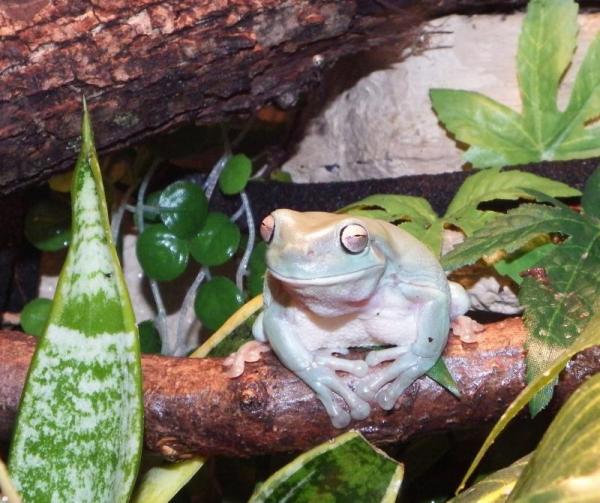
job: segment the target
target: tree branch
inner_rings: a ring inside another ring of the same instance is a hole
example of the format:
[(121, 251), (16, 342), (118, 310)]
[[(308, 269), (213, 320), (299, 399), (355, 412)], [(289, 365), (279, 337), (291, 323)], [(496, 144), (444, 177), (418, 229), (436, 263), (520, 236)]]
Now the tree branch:
[(343, 56), (384, 44), (405, 46), (417, 37), (424, 20), (449, 13), (512, 8), (525, 3), (521, 0), (426, 0), (422, 1), (378, 0), (233, 0), (226, 2), (187, 0), (147, 0), (94, 2), (87, 0), (0, 0), (0, 195), (44, 179), (55, 172), (72, 167), (77, 154), (82, 95), (86, 95), (96, 131), (97, 146), (102, 153), (136, 143), (145, 138), (186, 123), (215, 123), (229, 116), (247, 115), (271, 100), (285, 108), (295, 104), (300, 93), (320, 78), (322, 70)]
[[(195, 454), (210, 455), (246, 456), (285, 451), (306, 449), (340, 433), (333, 427), (322, 405), (309, 388), (281, 365), (271, 353), (267, 353), (261, 362), (248, 365), (241, 378), (230, 379), (223, 372), (220, 358), (197, 359), (143, 355), (143, 368), (145, 404), (145, 442), (148, 449), (159, 452), (169, 459), (182, 459)], [(428, 378), (421, 378), (406, 391), (393, 411), (387, 412), (374, 405), (372, 415), (364, 421), (350, 423), (350, 427), (362, 431), (368, 439), (380, 444), (407, 440), (416, 435), (428, 432), (454, 430), (477, 426), (497, 419), (524, 386), (524, 349), (525, 330), (519, 317), (489, 324), (477, 343), (466, 345), (452, 335), (445, 352), (445, 362), (458, 383), (463, 397), (459, 400)], [(7, 439), (16, 415), (19, 399), (35, 344), (35, 339), (19, 333), (0, 331), (0, 438)], [(575, 357), (561, 377), (554, 403), (561, 403), (589, 375), (600, 369), (600, 348), (593, 348)], [(347, 381), (352, 384), (355, 378), (347, 376)]]

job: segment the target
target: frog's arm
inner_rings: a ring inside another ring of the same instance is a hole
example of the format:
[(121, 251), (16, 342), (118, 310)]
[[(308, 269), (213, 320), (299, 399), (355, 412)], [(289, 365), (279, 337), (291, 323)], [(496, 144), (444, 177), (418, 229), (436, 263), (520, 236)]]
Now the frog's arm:
[[(323, 404), (335, 427), (340, 428), (347, 426), (351, 418), (359, 420), (367, 417), (370, 412), (370, 406), (362, 400), (336, 375), (335, 370), (339, 368), (337, 363), (341, 364), (344, 370), (364, 375), (367, 366), (361, 361), (355, 361), (356, 365), (352, 368), (348, 361), (332, 357), (326, 360), (321, 360), (305, 348), (295, 333), (293, 327), (283, 322), (285, 318), (284, 308), (274, 303), (269, 309), (264, 312), (263, 321), (263, 329), (267, 333), (270, 344), (284, 366), (294, 373), (312, 389)], [(336, 403), (334, 394), (341, 396), (347, 404), (350, 410), (350, 415)]]
[[(406, 352), (389, 353), (391, 357), (397, 356), (393, 363), (364, 379), (360, 382), (357, 392), (362, 398), (369, 400), (375, 397), (382, 408), (389, 410), (394, 406), (399, 396), (418, 378), (427, 372), (435, 363), (446, 345), (449, 328), (449, 314), (450, 305), (448, 292), (437, 288), (420, 285), (402, 284), (401, 289), (404, 296), (412, 301), (418, 310), (416, 317), (417, 329), (416, 339)], [(371, 364), (383, 361), (378, 350), (367, 355), (367, 361)], [(386, 383), (391, 383), (385, 389)]]

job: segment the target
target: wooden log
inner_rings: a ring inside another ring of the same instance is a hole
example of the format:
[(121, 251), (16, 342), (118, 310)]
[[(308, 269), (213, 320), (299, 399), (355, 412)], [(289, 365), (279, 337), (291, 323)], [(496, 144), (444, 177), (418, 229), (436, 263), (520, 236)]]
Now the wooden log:
[(417, 38), (423, 21), (443, 14), (514, 7), (525, 3), (521, 0), (432, 0), (418, 1), (392, 0), (235, 0), (225, 1), (191, 0), (108, 0), (100, 3), (87, 0), (0, 0), (0, 195), (45, 179), (53, 173), (73, 166), (77, 154), (82, 94), (87, 97), (95, 128), (97, 144), (101, 153), (120, 148), (185, 123), (215, 123), (233, 115), (251, 115), (257, 108), (272, 100), (284, 108), (295, 104), (301, 92), (318, 80), (323, 69), (341, 57), (383, 44), (404, 46)]
[[(145, 444), (148, 449), (161, 453), (168, 459), (182, 459), (197, 454), (207, 455), (248, 456), (276, 452), (307, 449), (342, 432), (333, 428), (323, 407), (312, 391), (279, 363), (271, 353), (267, 353), (261, 362), (249, 364), (241, 378), (231, 379), (224, 374), (220, 358), (195, 359), (144, 355), (142, 359), (145, 403)], [(519, 317), (487, 325), (477, 344), (465, 344), (452, 335), (445, 352), (445, 360), (461, 391), (462, 397), (457, 399), (429, 378), (421, 378), (402, 395), (393, 411), (383, 411), (374, 403), (371, 416), (365, 420), (351, 423), (349, 427), (360, 430), (367, 438), (378, 444), (407, 441), (416, 435), (437, 431), (447, 431), (479, 426), (497, 419), (524, 386), (524, 349), (525, 330)], [(19, 399), (36, 340), (17, 332), (0, 332), (0, 439), (8, 439), (16, 414)], [(600, 369), (600, 348), (593, 348), (575, 357), (561, 377), (553, 404), (559, 404), (589, 375)], [(346, 375), (346, 380), (352, 385), (355, 379)]]

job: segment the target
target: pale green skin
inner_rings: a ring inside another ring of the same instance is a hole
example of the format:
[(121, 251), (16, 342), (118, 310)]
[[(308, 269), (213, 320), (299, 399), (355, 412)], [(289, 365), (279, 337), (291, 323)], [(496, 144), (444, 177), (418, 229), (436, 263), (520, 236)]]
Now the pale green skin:
[[(376, 400), (383, 409), (391, 410), (405, 389), (434, 365), (446, 344), (451, 319), (463, 314), (469, 307), (468, 297), (460, 285), (448, 281), (437, 259), (422, 242), (396, 226), (379, 220), (319, 212), (297, 212), (280, 208), (273, 213), (274, 233), (266, 254), (267, 270), (264, 291), (265, 309), (253, 327), (254, 336), (258, 341), (268, 342), (283, 364), (313, 389), (326, 408), (335, 427), (346, 427), (352, 419), (365, 419), (370, 413), (369, 401)], [(361, 253), (351, 254), (341, 244), (340, 233), (348, 224), (359, 224), (368, 231), (368, 246)], [(364, 360), (349, 360), (331, 355), (346, 352), (348, 347), (375, 346), (388, 345), (393, 347), (369, 352)], [(355, 391), (351, 390), (337, 374), (337, 369), (362, 377)], [(389, 360), (393, 363), (367, 375), (368, 368)], [(336, 394), (343, 398), (349, 409), (349, 413), (335, 400)]]

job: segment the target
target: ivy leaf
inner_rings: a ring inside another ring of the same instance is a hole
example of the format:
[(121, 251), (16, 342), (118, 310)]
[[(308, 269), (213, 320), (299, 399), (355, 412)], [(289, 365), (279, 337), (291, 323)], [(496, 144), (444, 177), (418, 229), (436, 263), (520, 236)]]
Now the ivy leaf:
[(498, 167), (473, 174), (466, 179), (456, 193), (444, 216), (439, 217), (424, 198), (402, 195), (386, 195), (382, 194), (370, 196), (338, 211), (358, 216), (380, 219), (397, 224), (402, 228), (425, 243), (438, 257), (441, 253), (442, 233), (446, 225), (450, 224), (460, 229), (468, 235), (485, 226), (499, 214), (497, 212), (478, 209), (481, 203), (496, 200), (517, 200), (522, 199), (539, 200), (550, 195), (556, 197), (578, 197), (582, 192), (563, 183), (530, 173), (517, 170), (502, 171)]
[[(589, 239), (575, 235), (560, 246), (556, 246), (535, 265), (544, 270), (545, 278), (539, 280), (532, 277), (525, 278), (519, 292), (519, 302), (525, 307), (524, 322), (528, 329), (527, 350), (527, 377), (528, 383), (537, 375), (545, 371), (549, 364), (576, 339), (594, 311), (594, 304), (600, 296), (600, 228), (596, 228), (596, 234)], [(534, 416), (548, 404), (552, 396), (554, 386), (548, 386), (535, 396), (530, 405), (530, 413)]]
[(490, 167), (498, 167), (533, 162), (537, 156), (535, 141), (524, 128), (519, 114), (507, 107), (479, 93), (446, 89), (431, 89), (429, 94), (434, 109), (443, 125), (461, 142), (472, 145), (464, 155), (465, 161), (470, 162), (477, 168)]
[(485, 226), (489, 221), (498, 215), (494, 212), (478, 210), (478, 206), (482, 203), (494, 200), (540, 199), (529, 191), (533, 190), (556, 197), (572, 197), (579, 196), (581, 192), (563, 183), (530, 173), (518, 170), (502, 171), (498, 168), (492, 168), (475, 174), (467, 178), (456, 193), (449, 206), (445, 215), (445, 219), (460, 228), (468, 235)]
[(562, 502), (597, 501), (600, 481), (600, 458), (597, 454), (600, 444), (598, 432), (600, 409), (600, 375), (596, 374), (580, 386), (561, 409), (551, 424), (517, 482), (507, 501), (558, 501)]
[(369, 443), (358, 432), (350, 431), (322, 444), (299, 456), (293, 461), (278, 471), (256, 489), (249, 502), (254, 503), (290, 501), (302, 502), (317, 501), (395, 501), (401, 485), (404, 471), (403, 466)]
[(563, 112), (558, 109), (556, 100), (561, 77), (570, 63), (576, 43), (578, 5), (572, 0), (530, 0), (522, 28), (517, 55), (518, 78), (522, 104), (522, 114), (478, 93), (443, 89), (431, 89), (430, 96), (433, 107), (441, 121), (458, 140), (471, 146), (465, 154), (465, 160), (480, 168), (494, 167), (549, 160), (584, 158), (600, 155), (600, 128), (588, 128), (588, 122), (600, 117), (600, 36), (593, 41), (578, 72), (569, 103)]
[[(547, 369), (551, 362), (575, 341), (593, 313), (593, 305), (600, 294), (600, 226), (596, 220), (562, 207), (526, 204), (497, 218), (441, 259), (444, 267), (449, 270), (472, 263), (485, 255), (489, 255), (499, 250), (510, 252), (517, 250), (532, 240), (545, 234), (554, 232), (570, 236), (561, 245), (554, 246), (535, 263), (541, 278), (527, 278), (523, 281), (519, 294), (520, 303), (525, 307), (524, 321), (528, 329), (527, 376), (529, 382)], [(546, 406), (552, 395), (552, 386), (539, 393), (531, 402), (530, 410), (533, 416)]]
[(499, 215), (485, 227), (477, 231), (464, 242), (442, 257), (442, 265), (448, 272), (463, 266), (472, 264), (484, 256), (490, 255), (499, 250), (503, 250), (509, 253), (519, 249), (538, 236), (554, 232), (575, 235), (586, 235), (593, 230), (586, 219), (572, 211), (561, 208), (552, 207), (536, 204), (524, 204), (517, 208)]
[(72, 241), (59, 280), (48, 323), (32, 360), (20, 407), (9, 458), (9, 469), (16, 486), (25, 501), (68, 501), (127, 502), (133, 486), (141, 454), (143, 425), (140, 354), (136, 324), (127, 289), (112, 240), (101, 174), (94, 146), (88, 112), (84, 102), (81, 152), (75, 167), (72, 191), (73, 220)]

